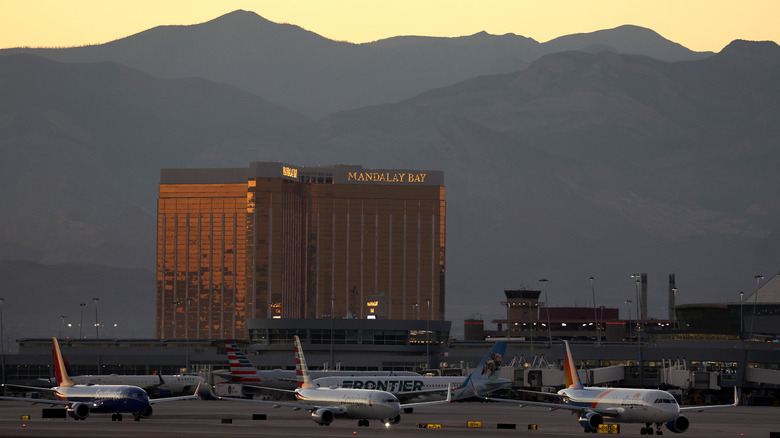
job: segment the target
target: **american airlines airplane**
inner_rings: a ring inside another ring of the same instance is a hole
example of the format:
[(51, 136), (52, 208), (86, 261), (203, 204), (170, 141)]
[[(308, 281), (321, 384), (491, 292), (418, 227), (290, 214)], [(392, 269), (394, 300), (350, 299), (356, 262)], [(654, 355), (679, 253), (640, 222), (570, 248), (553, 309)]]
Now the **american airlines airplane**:
[(556, 394), (549, 394), (560, 398), (563, 403), (550, 403), (489, 398), (489, 400), (515, 403), (519, 403), (521, 407), (527, 405), (548, 407), (552, 409), (567, 409), (579, 414), (579, 424), (583, 427), (585, 432), (597, 432), (600, 425), (606, 421), (614, 423), (644, 423), (639, 433), (651, 435), (654, 433), (652, 425), (656, 425), (655, 435), (662, 435), (661, 426), (665, 424), (670, 431), (677, 433), (685, 432), (689, 426), (689, 420), (680, 413), (693, 412), (738, 406), (737, 388), (734, 392), (734, 404), (724, 405), (680, 407), (673, 396), (666, 391), (649, 389), (583, 387), (578, 372), (570, 351), (568, 341), (564, 341), (564, 372), (567, 387)]
[[(251, 388), (286, 389), (295, 390), (297, 380), (295, 370), (260, 370), (254, 367), (235, 341), (226, 339), (225, 343), (229, 364), (229, 375), (224, 376), (232, 383), (239, 383)], [(325, 371), (309, 371), (310, 377), (314, 379), (329, 376), (364, 376), (379, 377), (412, 376), (421, 377), (417, 373), (402, 371), (338, 371), (329, 370)]]
[(420, 398), (424, 394), (430, 395), (435, 392), (444, 393), (448, 388), (452, 388), (452, 400), (458, 400), (478, 396), (485, 396), (491, 392), (510, 386), (513, 381), (499, 378), (499, 371), (506, 350), (507, 342), (501, 341), (495, 344), (470, 376), (394, 376), (390, 377), (372, 376), (335, 376), (321, 377), (313, 380), (312, 385), (316, 387), (333, 387), (374, 389), (385, 390), (395, 395), (400, 400), (408, 400)]
[[(50, 390), (54, 392), (56, 400), (39, 399), (15, 397), (0, 397), (0, 400), (27, 401), (25, 402), (67, 406), (67, 414), (77, 420), (85, 420), (92, 412), (99, 413), (112, 413), (112, 421), (122, 421), (122, 413), (129, 413), (133, 415), (136, 421), (151, 416), (153, 411), (152, 404), (198, 398), (196, 387), (194, 395), (154, 399), (150, 399), (145, 391), (141, 387), (125, 385), (77, 385), (70, 379), (56, 338), (53, 338), (54, 367), (58, 385)], [(46, 390), (41, 388), (35, 388), (39, 390)]]
[(239, 401), (274, 405), (275, 407), (286, 406), (308, 410), (312, 415), (312, 420), (322, 426), (330, 425), (336, 417), (358, 419), (358, 427), (368, 427), (371, 419), (380, 419), (386, 427), (400, 422), (400, 411), (404, 409), (427, 405), (446, 403), (451, 402), (451, 389), (448, 389), (447, 400), (442, 400), (417, 403), (401, 404), (394, 395), (386, 391), (371, 389), (337, 388), (317, 387), (312, 386), (299, 338), (294, 336), (295, 349), (297, 388), (294, 392), (299, 403), (290, 403), (223, 397), (222, 400)]

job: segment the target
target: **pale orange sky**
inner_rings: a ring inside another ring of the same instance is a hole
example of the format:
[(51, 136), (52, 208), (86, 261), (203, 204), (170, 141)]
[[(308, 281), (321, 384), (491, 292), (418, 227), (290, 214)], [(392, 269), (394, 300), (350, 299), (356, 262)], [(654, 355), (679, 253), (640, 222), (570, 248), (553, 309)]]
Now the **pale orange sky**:
[(488, 0), (477, 1), (453, 0), (285, 0), (265, 1), (215, 0), (0, 0), (0, 48), (27, 46), (34, 47), (64, 47), (102, 43), (131, 35), (159, 25), (186, 25), (204, 22), (238, 9), (251, 10), (271, 21), (294, 24), (330, 39), (360, 43), (401, 35), (448, 36), (470, 35), (483, 30), (493, 34), (513, 33), (544, 42), (559, 36), (610, 28), (630, 24), (650, 28), (666, 38), (698, 51), (719, 51), (734, 39), (780, 41), (780, 0), (746, 0), (741, 2), (721, 0)]

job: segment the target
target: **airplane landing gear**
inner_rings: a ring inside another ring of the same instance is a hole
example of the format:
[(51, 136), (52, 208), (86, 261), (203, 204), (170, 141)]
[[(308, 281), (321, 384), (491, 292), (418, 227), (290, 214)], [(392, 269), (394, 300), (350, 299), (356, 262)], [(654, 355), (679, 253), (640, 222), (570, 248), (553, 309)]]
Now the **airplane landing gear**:
[(652, 423), (646, 423), (646, 427), (644, 427), (640, 430), (640, 434), (643, 435), (663, 435), (663, 431), (661, 429), (662, 424), (660, 423), (656, 423), (657, 430), (654, 432), (652, 427)]
[(358, 421), (358, 427), (369, 427), (369, 420), (365, 419), (362, 419)]

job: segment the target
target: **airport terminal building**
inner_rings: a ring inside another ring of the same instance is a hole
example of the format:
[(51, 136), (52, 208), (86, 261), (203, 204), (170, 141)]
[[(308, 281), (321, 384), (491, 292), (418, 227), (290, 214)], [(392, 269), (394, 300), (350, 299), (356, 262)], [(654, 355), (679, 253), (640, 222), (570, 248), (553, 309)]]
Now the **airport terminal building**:
[(444, 178), (442, 171), (398, 169), (365, 169), (357, 164), (307, 167), (275, 162), (251, 162), (247, 168), (161, 169), (157, 221), (156, 331), (158, 339), (249, 339), (248, 321), (254, 319), (328, 319), (445, 320), (445, 286), (446, 208)]

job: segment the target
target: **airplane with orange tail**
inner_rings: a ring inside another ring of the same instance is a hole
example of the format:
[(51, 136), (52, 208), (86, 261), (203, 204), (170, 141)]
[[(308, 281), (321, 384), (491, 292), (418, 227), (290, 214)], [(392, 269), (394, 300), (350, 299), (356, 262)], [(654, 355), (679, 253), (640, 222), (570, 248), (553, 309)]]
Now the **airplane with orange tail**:
[[(600, 425), (607, 422), (614, 423), (641, 423), (645, 425), (640, 430), (641, 435), (662, 435), (661, 425), (665, 425), (671, 431), (677, 433), (685, 432), (690, 424), (688, 419), (680, 413), (732, 407), (738, 405), (738, 396), (736, 386), (734, 390), (734, 404), (719, 405), (680, 407), (674, 397), (666, 391), (654, 389), (612, 388), (604, 387), (584, 387), (581, 381), (567, 341), (563, 341), (564, 347), (564, 370), (566, 387), (555, 394), (547, 393), (542, 394), (559, 398), (562, 403), (554, 403), (488, 398), (488, 400), (517, 403), (521, 406), (543, 406), (552, 409), (567, 409), (579, 414), (578, 422), (583, 427), (585, 432), (598, 432)], [(656, 427), (655, 433), (652, 427), (653, 423)]]
[(53, 391), (56, 400), (2, 396), (0, 400), (23, 401), (33, 403), (67, 406), (67, 414), (76, 420), (84, 420), (92, 413), (112, 413), (112, 421), (122, 421), (122, 413), (131, 413), (136, 421), (151, 416), (153, 411), (152, 405), (158, 403), (198, 398), (199, 384), (193, 395), (153, 399), (149, 398), (147, 393), (141, 387), (125, 385), (76, 385), (69, 376), (56, 338), (53, 338), (53, 347), (54, 365), (58, 386), (49, 389), (32, 388), (39, 391), (44, 390)]

